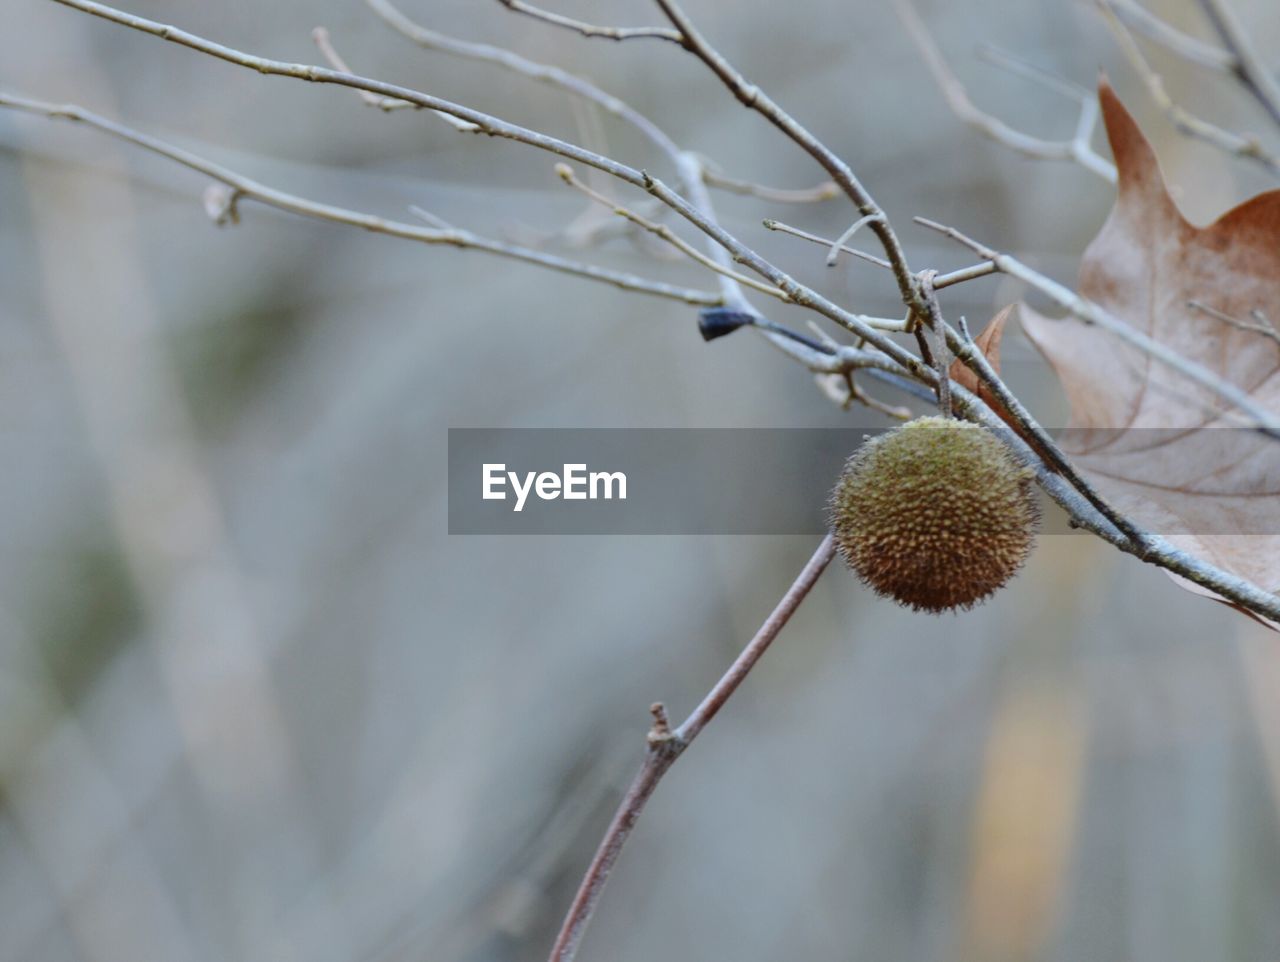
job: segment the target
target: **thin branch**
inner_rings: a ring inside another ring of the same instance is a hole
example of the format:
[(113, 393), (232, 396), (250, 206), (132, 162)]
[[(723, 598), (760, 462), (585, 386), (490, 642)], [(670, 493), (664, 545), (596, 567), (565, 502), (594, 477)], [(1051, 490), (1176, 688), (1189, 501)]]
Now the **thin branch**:
[[(333, 68), (344, 73), (352, 73), (351, 69), (334, 47), (329, 31), (324, 26), (316, 26), (312, 32), (312, 39), (320, 53)], [(379, 96), (367, 91), (358, 91), (361, 100), (368, 105), (388, 112), (408, 108), (417, 109), (417, 105), (404, 100)], [(450, 122), (458, 123), (457, 119), (443, 114)]]
[(1114, 13), (1132, 29), (1185, 60), (1213, 70), (1234, 74), (1238, 72), (1238, 62), (1235, 56), (1229, 52), (1176, 29), (1133, 0), (1110, 0)]
[(1225, 46), (1235, 59), (1236, 63), (1234, 71), (1248, 90), (1265, 109), (1275, 123), (1280, 124), (1280, 82), (1256, 53), (1245, 29), (1224, 0), (1199, 0), (1200, 4)]
[[(706, 160), (683, 152), (667, 134), (648, 118), (590, 81), (554, 66), (535, 62), (503, 48), (460, 40), (423, 27), (407, 17), (388, 0), (366, 0), (367, 5), (390, 26), (421, 47), (491, 64), (586, 99), (637, 129), (671, 160), (681, 177), (686, 195), (702, 216), (714, 224), (715, 216), (709, 197), (702, 189), (703, 184), (777, 201), (793, 203), (820, 201), (840, 195), (838, 188), (830, 182), (805, 190), (780, 190), (730, 178), (713, 169)], [(723, 246), (709, 238), (708, 256), (717, 272), (727, 281), (722, 286), (726, 302), (759, 317), (746, 301), (737, 285), (744, 284), (785, 300), (787, 296), (773, 286), (753, 281), (731, 269), (732, 262)], [(794, 340), (794, 333), (778, 325), (756, 323), (756, 327), (769, 336), (782, 336)], [(655, 233), (658, 225), (644, 226), (628, 210), (627, 220)], [(897, 330), (896, 325), (884, 329)]]
[(410, 19), (388, 0), (366, 0), (366, 5), (390, 27), (423, 49), (494, 65), (528, 79), (554, 87), (594, 103), (607, 113), (631, 125), (666, 154), (672, 155), (679, 152), (677, 145), (652, 121), (619, 98), (605, 91), (590, 81), (556, 66), (530, 60), (512, 51), (488, 44), (460, 40), (427, 28)]
[(1192, 114), (1173, 101), (1166, 89), (1162, 78), (1150, 65), (1127, 27), (1116, 14), (1115, 0), (1096, 0), (1097, 4), (1128, 60), (1144, 82), (1153, 100), (1180, 132), (1211, 144), (1229, 154), (1258, 163), (1274, 175), (1280, 175), (1280, 157), (1266, 151), (1256, 136), (1246, 136), (1229, 131)]
[[(998, 273), (998, 269), (989, 260), (984, 262), (944, 274), (938, 274), (933, 281), (934, 290), (940, 290), (953, 285)], [(766, 229), (787, 234), (830, 249), (835, 242), (776, 220), (769, 219), (763, 222)], [(890, 269), (891, 265), (886, 261), (864, 251), (841, 245), (840, 250), (882, 268)]]
[(1280, 420), (1254, 402), (1245, 391), (1219, 377), (1207, 368), (1183, 356), (1057, 282), (1034, 270), (1009, 255), (995, 251), (968, 237), (956, 229), (918, 216), (917, 222), (954, 240), (991, 262), (1001, 272), (1020, 279), (1043, 293), (1060, 306), (1087, 323), (1096, 324), (1154, 359), (1207, 389), (1248, 416), (1254, 429), (1273, 438), (1280, 438)]
[(1219, 310), (1190, 299), (1187, 303), (1188, 308), (1199, 311), (1224, 323), (1241, 330), (1261, 335), (1275, 342), (1280, 345), (1280, 332), (1261, 311), (1251, 311), (1254, 321), (1245, 321), (1231, 316)]
[[(817, 244), (829, 249), (836, 242), (774, 219), (766, 219), (762, 222), (765, 229), (782, 233)], [(887, 270), (892, 270), (892, 265), (886, 260), (868, 252), (842, 245), (841, 251), (848, 254)]]
[(1059, 94), (1075, 102), (1080, 102), (1093, 96), (1091, 91), (1046, 69), (1040, 65), (1021, 58), (993, 44), (985, 43), (978, 48), (978, 57), (990, 64)]
[(1092, 148), (1088, 138), (1092, 131), (1092, 124), (1084, 123), (1089, 97), (1082, 100), (1082, 120), (1073, 139), (1065, 141), (1051, 141), (1026, 134), (1011, 127), (1003, 121), (977, 108), (946, 61), (923, 21), (909, 0), (895, 0), (895, 7), (952, 112), (962, 121), (989, 138), (1025, 156), (1042, 160), (1075, 161), (1089, 171), (1111, 183), (1117, 182), (1115, 166), (1099, 156)]
[(776, 298), (790, 304), (790, 299), (782, 290), (727, 268), (695, 248), (676, 234), (666, 225), (652, 221), (625, 207), (618, 204), (581, 181), (568, 164), (560, 163), (556, 165), (556, 173), (565, 183), (579, 191), (596, 203), (604, 207), (633, 224), (661, 239), (697, 263), (744, 286)]
[(855, 222), (840, 235), (830, 246), (826, 262), (829, 268), (837, 265), (840, 252), (846, 248), (846, 244), (852, 239), (860, 228), (881, 218), (882, 215), (865, 215)]
[(706, 65), (743, 105), (759, 113), (815, 160), (844, 192), (863, 216), (880, 216), (869, 225), (880, 242), (891, 265), (904, 303), (921, 311), (926, 307), (900, 241), (884, 213), (849, 165), (755, 85), (751, 83), (707, 41), (675, 0), (655, 0), (683, 39), (683, 46)]
[(574, 31), (591, 38), (600, 38), (618, 41), (633, 39), (659, 39), (679, 44), (683, 41), (680, 33), (661, 27), (620, 27), (595, 25), (551, 12), (518, 0), (497, 0), (504, 6), (511, 11), (529, 16), (552, 25)]
[(803, 204), (824, 202), (840, 196), (840, 190), (833, 181), (825, 181), (810, 188), (776, 188), (730, 177), (715, 169), (704, 160), (704, 181), (708, 186), (731, 193), (779, 203), (792, 204)]
[(834, 539), (828, 534), (752, 639), (698, 706), (676, 730), (670, 730), (663, 707), (658, 703), (651, 709), (656, 721), (649, 735), (645, 760), (626, 793), (595, 854), (563, 923), (550, 955), (550, 962), (570, 962), (575, 958), (584, 934), (623, 847), (660, 780), (739, 687), (797, 610), (835, 555)]
[[(425, 228), (310, 200), (272, 188), (197, 155), (117, 123), (75, 105), (51, 103), (0, 93), (0, 107), (15, 109), (57, 120), (65, 120), (88, 126), (149, 151), (209, 177), (232, 190), (221, 209), (230, 210), (239, 199), (246, 198), (305, 217), (357, 227), (370, 232), (436, 245), (476, 250), (613, 285), (618, 288), (677, 300), (691, 305), (717, 306), (723, 303), (723, 297), (713, 292), (688, 289), (486, 238), (457, 228)], [(229, 213), (225, 219), (235, 220)]]
[[(261, 58), (211, 41), (177, 28), (141, 18), (89, 0), (55, 0), (61, 4), (262, 73), (317, 83), (338, 85), (407, 100), (426, 108), (444, 112), (476, 125), (479, 132), (525, 144), (579, 162), (645, 190), (705, 232), (733, 258), (787, 293), (795, 305), (810, 308), (865, 339), (925, 382), (932, 385), (935, 373), (900, 345), (864, 323), (862, 319), (798, 282), (720, 227), (716, 221), (702, 212), (710, 207), (697, 157), (687, 153), (681, 155), (681, 176), (692, 202), (651, 175), (579, 146), (415, 90), (330, 69)], [(919, 310), (929, 309), (920, 297), (896, 234), (884, 222), (871, 225), (889, 252), (903, 297)], [(834, 170), (846, 172), (835, 179), (848, 191), (865, 193), (849, 168), (770, 102), (770, 115), (785, 131), (799, 130), (818, 156), (829, 157)], [(870, 209), (880, 210), (867, 198)]]

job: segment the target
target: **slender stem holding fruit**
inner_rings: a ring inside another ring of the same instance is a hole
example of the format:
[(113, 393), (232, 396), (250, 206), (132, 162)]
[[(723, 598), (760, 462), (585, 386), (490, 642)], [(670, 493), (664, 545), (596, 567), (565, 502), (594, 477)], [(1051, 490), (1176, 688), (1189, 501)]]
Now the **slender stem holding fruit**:
[(674, 732), (669, 728), (665, 708), (660, 704), (653, 705), (654, 725), (649, 734), (645, 761), (629, 787), (596, 852), (565, 918), (550, 955), (550, 962), (570, 962), (574, 959), (600, 897), (624, 845), (657, 785), (669, 768), (720, 710), (745, 679), (805, 599), (835, 555), (834, 539), (828, 534), (752, 639), (721, 678), (684, 722)]

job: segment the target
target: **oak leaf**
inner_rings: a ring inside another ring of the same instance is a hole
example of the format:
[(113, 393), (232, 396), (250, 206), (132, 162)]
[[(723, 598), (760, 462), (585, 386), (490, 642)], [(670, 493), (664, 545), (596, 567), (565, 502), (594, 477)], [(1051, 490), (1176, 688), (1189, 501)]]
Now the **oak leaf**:
[[(1218, 396), (1100, 328), (1073, 319), (1049, 320), (1022, 304), (1020, 314), (1025, 332), (1057, 372), (1071, 406), (1070, 424), (1061, 444), (1073, 461), (1118, 509), (1192, 554), (1275, 593), (1280, 590), (1280, 442), (1244, 428)], [(1280, 341), (1268, 324), (1280, 320), (1280, 190), (1259, 194), (1202, 228), (1187, 222), (1170, 196), (1152, 147), (1105, 79), (1098, 95), (1118, 172), (1118, 194), (1110, 216), (1083, 256), (1078, 287), (1082, 296), (1244, 391), (1264, 410), (1280, 412)], [(1181, 586), (1216, 599), (1211, 592), (1175, 576)]]

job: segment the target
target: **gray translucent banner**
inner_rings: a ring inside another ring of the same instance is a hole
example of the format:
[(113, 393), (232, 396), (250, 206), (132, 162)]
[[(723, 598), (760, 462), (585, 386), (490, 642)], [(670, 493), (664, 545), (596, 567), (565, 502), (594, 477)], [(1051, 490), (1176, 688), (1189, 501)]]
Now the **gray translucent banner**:
[[(826, 501), (848, 455), (875, 430), (852, 429), (450, 429), (448, 433), (448, 513), (450, 534), (816, 534), (826, 530)], [(1196, 431), (1133, 430), (1076, 434), (1055, 432), (1065, 448), (1082, 452), (1079, 464), (1127, 480), (1105, 479), (1120, 498), (1154, 499), (1154, 508), (1140, 519), (1157, 534), (1280, 534), (1280, 443), (1244, 429), (1204, 429)], [(1044, 533), (1069, 533), (1063, 514), (1045, 498)]]

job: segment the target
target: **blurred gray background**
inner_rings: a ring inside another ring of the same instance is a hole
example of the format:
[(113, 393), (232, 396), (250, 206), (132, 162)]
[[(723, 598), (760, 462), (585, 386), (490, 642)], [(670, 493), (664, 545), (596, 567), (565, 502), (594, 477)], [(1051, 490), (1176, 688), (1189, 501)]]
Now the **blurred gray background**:
[[(753, 631), (813, 549), (812, 538), (447, 536), (447, 427), (836, 426), (870, 415), (840, 413), (800, 370), (748, 333), (703, 345), (690, 309), (471, 253), (424, 247), (245, 205), (241, 225), (217, 230), (200, 208), (204, 179), (87, 131), (6, 113), (0, 124), (0, 960), (108, 962), (538, 960), (641, 752), (651, 700), (683, 717)], [(583, 959), (1277, 960), (1280, 951), (1280, 645), (1275, 636), (1089, 537), (1051, 536), (1012, 587), (970, 614), (935, 619), (895, 609), (834, 567), (739, 694), (661, 786), (621, 863), (584, 946)], [(0, 86), (32, 97), (77, 102), (295, 192), (397, 218), (414, 203), (458, 224), (501, 237), (560, 230), (582, 211), (541, 153), (459, 135), (430, 115), (371, 111), (350, 92), (260, 76), (40, 0), (11, 0), (0, 42)], [(952, 118), (888, 5), (868, 1), (687, 3), (715, 44), (851, 162), (901, 228), (915, 266), (958, 267), (967, 259), (908, 221), (924, 214), (1015, 252), (1065, 282), (1107, 212), (1112, 189), (1078, 167), (1022, 161)], [(1072, 104), (974, 58), (987, 41), (1087, 86), (1104, 67), (1150, 133), (1186, 212), (1201, 221), (1269, 184), (1256, 172), (1170, 129), (1088, 3), (920, 1), (940, 45), (978, 103), (1032, 134), (1070, 136)], [(668, 173), (631, 132), (574, 109), (555, 91), (410, 46), (352, 0), (194, 3), (133, 0), (129, 9), (265, 55), (316, 63), (309, 31), (323, 23), (355, 70), (418, 87), (575, 140), (596, 138), (622, 159)], [(671, 45), (593, 43), (474, 0), (403, 0), (406, 13), (441, 31), (502, 44), (595, 78), (737, 176), (798, 188), (821, 179), (811, 163)], [(790, 207), (718, 195), (724, 224), (841, 302), (866, 313), (898, 313), (892, 285), (871, 267), (823, 268), (821, 250), (758, 228), (768, 215), (832, 236), (850, 221), (847, 204)], [(1176, 98), (1229, 127), (1276, 133), (1231, 83), (1149, 50)], [(1051, 375), (1016, 332), (1004, 350), (1011, 381), (1048, 424), (1064, 423), (1063, 401)], [(1022, 290), (990, 279), (946, 293), (944, 308), (978, 325)], [(708, 278), (617, 241), (576, 255), (704, 286)], [(1268, 0), (1235, 3), (1259, 46), (1280, 62), (1280, 10)], [(648, 4), (564, 0), (555, 9), (608, 23), (654, 22)], [(1204, 33), (1194, 2), (1149, 0), (1170, 22)]]

